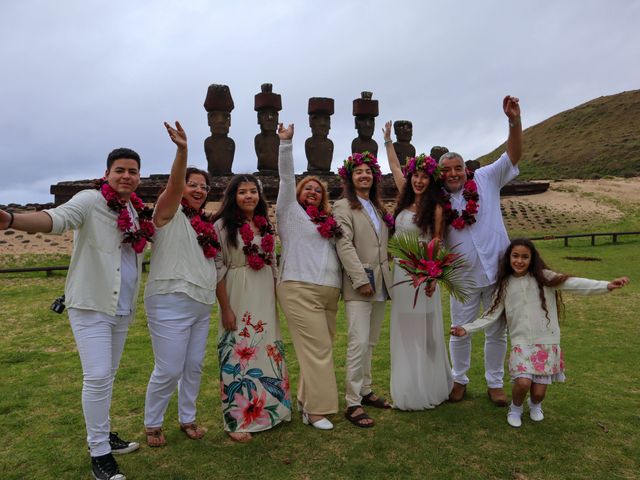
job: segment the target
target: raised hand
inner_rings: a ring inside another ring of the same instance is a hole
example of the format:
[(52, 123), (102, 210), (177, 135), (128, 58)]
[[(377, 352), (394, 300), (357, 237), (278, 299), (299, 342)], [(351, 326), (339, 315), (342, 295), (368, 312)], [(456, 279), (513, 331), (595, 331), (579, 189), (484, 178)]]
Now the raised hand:
[(7, 212), (3, 210), (0, 209), (0, 230), (6, 230), (8, 227), (11, 220), (11, 215)]
[(459, 326), (452, 326), (450, 330), (450, 335), (454, 336), (459, 337), (465, 336), (467, 333), (465, 329), (463, 327)]
[(607, 286), (608, 290), (612, 290), (624, 287), (626, 285), (630, 282), (630, 280), (627, 276), (623, 277), (617, 278), (611, 281)]
[(384, 141), (386, 142), (391, 140), (391, 130), (392, 122), (388, 120), (385, 124), (384, 128), (383, 129), (382, 128)]
[(511, 121), (520, 117), (520, 112), (519, 99), (515, 97), (509, 96), (505, 96), (503, 100), (503, 111)]
[(290, 124), (286, 129), (283, 124), (284, 123), (279, 123), (277, 132), (280, 139), (281, 140), (290, 140), (293, 138), (294, 132), (294, 124)]
[(187, 149), (187, 138), (186, 133), (179, 122), (177, 120), (175, 123), (175, 128), (170, 125), (169, 123), (165, 122), (164, 123), (170, 138), (176, 145), (179, 149)]

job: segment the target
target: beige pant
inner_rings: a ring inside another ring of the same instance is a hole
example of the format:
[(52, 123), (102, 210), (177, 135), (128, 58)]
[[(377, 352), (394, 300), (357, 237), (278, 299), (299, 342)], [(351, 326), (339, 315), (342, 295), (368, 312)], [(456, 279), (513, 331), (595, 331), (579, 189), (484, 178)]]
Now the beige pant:
[(335, 335), (337, 307), (340, 291), (336, 288), (295, 281), (284, 281), (277, 286), (277, 296), (287, 321), (299, 364), (300, 371), (298, 380), (297, 397), (306, 412), (315, 415), (324, 415), (338, 412), (338, 397), (333, 358), (333, 340)]
[(371, 372), (371, 361), (373, 349), (377, 342), (379, 337), (382, 323), (384, 319), (386, 302), (382, 301), (345, 301), (345, 307), (348, 326), (348, 344), (346, 362), (346, 401), (347, 407), (361, 404), (362, 396), (369, 394), (371, 390), (372, 379)]

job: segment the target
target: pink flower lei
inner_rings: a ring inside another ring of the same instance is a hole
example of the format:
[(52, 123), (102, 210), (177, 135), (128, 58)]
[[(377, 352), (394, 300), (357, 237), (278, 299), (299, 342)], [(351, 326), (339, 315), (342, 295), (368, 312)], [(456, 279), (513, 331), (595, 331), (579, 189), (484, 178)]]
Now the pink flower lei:
[(247, 264), (254, 270), (260, 270), (266, 265), (272, 265), (273, 261), (273, 255), (275, 244), (274, 233), (273, 228), (266, 218), (258, 215), (254, 215), (253, 220), (254, 225), (258, 228), (261, 236), (262, 237), (260, 247), (253, 243), (254, 235), (253, 230), (247, 221), (240, 220), (239, 232), (244, 244), (243, 251), (247, 259)]
[(391, 229), (395, 227), (395, 220), (392, 214), (388, 213), (385, 213), (382, 218), (388, 228)]
[(479, 196), (476, 183), (472, 178), (470, 173), (467, 173), (468, 178), (463, 187), (463, 197), (467, 202), (465, 207), (461, 214), (458, 210), (452, 208), (451, 201), (451, 194), (443, 188), (442, 191), (444, 201), (443, 206), (445, 221), (446, 224), (457, 230), (462, 230), (468, 225), (476, 224), (476, 215), (479, 209)]
[(379, 179), (381, 176), (381, 172), (380, 167), (375, 156), (368, 151), (360, 153), (355, 153), (347, 158), (343, 163), (343, 166), (338, 169), (338, 174), (343, 178), (348, 178), (356, 167), (365, 164), (369, 166), (375, 179)]
[(423, 170), (427, 175), (431, 176), (434, 181), (438, 181), (441, 175), (441, 170), (436, 160), (429, 156), (427, 156), (423, 153), (416, 157), (412, 157), (408, 159), (404, 167), (402, 167), (402, 172), (405, 178), (407, 178), (418, 170)]
[(198, 243), (201, 247), (206, 258), (211, 258), (215, 257), (221, 247), (213, 224), (207, 217), (202, 208), (198, 210), (189, 206), (187, 202), (184, 199), (180, 202), (183, 208), (183, 212), (189, 220), (192, 227), (196, 233)]
[(142, 253), (147, 243), (153, 241), (152, 238), (155, 232), (155, 227), (151, 221), (152, 215), (152, 210), (144, 205), (141, 199), (134, 193), (132, 193), (129, 200), (136, 211), (138, 215), (139, 228), (136, 228), (132, 220), (127, 207), (127, 202), (121, 199), (117, 193), (108, 183), (104, 177), (97, 182), (97, 187), (106, 201), (109, 208), (118, 214), (117, 223), (117, 227), (123, 234), (123, 238), (122, 243), (130, 243), (133, 249), (137, 254)]
[(337, 238), (341, 238), (343, 234), (342, 228), (337, 223), (332, 215), (320, 210), (317, 206), (310, 205), (305, 208), (305, 210), (312, 222), (317, 225), (317, 230), (323, 238), (329, 239), (333, 237)]

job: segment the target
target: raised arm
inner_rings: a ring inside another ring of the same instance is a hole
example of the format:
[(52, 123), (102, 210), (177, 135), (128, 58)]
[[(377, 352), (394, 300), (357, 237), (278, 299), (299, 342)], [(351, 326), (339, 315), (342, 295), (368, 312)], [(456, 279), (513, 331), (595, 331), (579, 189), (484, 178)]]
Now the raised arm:
[(0, 209), (0, 230), (5, 230), (11, 228), (17, 230), (29, 232), (38, 232), (47, 233), (51, 232), (53, 226), (51, 217), (45, 212), (25, 213), (27, 214), (10, 213)]
[(281, 122), (278, 126), (278, 135), (280, 139), (279, 155), (278, 160), (278, 169), (280, 178), (278, 195), (276, 205), (277, 212), (280, 212), (289, 205), (296, 202), (296, 194), (294, 166), (292, 151), (292, 140), (294, 133), (294, 125), (290, 124), (286, 129)]
[(509, 128), (509, 136), (507, 142), (507, 153), (513, 165), (516, 166), (522, 157), (522, 128), (519, 101), (517, 97), (506, 96), (503, 100), (503, 111), (508, 118)]
[(166, 122), (164, 124), (171, 139), (177, 146), (176, 156), (173, 162), (167, 186), (156, 202), (153, 217), (153, 221), (157, 227), (161, 227), (165, 225), (173, 218), (179, 207), (185, 186), (185, 178), (186, 174), (188, 153), (187, 146), (187, 137), (185, 132), (179, 122), (175, 122), (175, 128)]
[(396, 187), (399, 191), (404, 187), (406, 180), (403, 175), (400, 163), (392, 143), (391, 136), (391, 129), (392, 121), (387, 121), (383, 129), (384, 143), (389, 165), (393, 176)]

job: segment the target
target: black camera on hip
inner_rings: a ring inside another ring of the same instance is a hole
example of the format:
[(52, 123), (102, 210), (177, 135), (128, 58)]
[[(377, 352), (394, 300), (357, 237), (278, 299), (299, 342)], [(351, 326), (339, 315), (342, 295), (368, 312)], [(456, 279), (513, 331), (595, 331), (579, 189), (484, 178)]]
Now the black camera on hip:
[(60, 314), (64, 312), (65, 308), (65, 295), (63, 294), (55, 299), (51, 305), (50, 308), (53, 312)]

